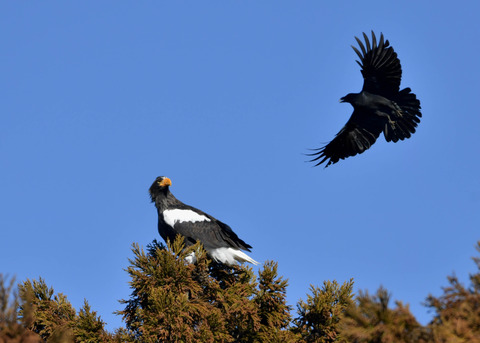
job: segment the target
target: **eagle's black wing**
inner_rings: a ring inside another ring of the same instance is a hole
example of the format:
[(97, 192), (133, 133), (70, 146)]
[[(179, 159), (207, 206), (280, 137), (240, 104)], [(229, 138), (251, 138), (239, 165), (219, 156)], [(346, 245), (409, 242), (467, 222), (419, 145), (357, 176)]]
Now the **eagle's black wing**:
[(390, 45), (388, 40), (384, 41), (384, 37), (382, 33), (378, 45), (375, 35), (372, 30), (372, 40), (371, 44), (365, 32), (363, 36), (365, 40), (366, 48), (359, 38), (355, 37), (362, 52), (352, 45), (352, 47), (361, 60), (356, 62), (360, 65), (362, 74), (364, 79), (363, 91), (383, 96), (391, 100), (399, 91), (402, 73), (401, 65), (396, 53)]
[(212, 248), (229, 247), (249, 251), (252, 247), (239, 238), (228, 225), (218, 220), (212, 216), (198, 209), (184, 204), (182, 207), (184, 211), (191, 211), (199, 215), (198, 219), (202, 219), (204, 220), (187, 221), (189, 220), (175, 222), (173, 227), (176, 232), (184, 236), (190, 242), (200, 241), (205, 246)]
[(384, 128), (384, 124), (375, 117), (368, 113), (358, 110), (354, 110), (353, 114), (342, 129), (337, 134), (333, 140), (325, 146), (319, 149), (316, 153), (310, 154), (310, 156), (317, 156), (311, 161), (320, 161), (315, 165), (317, 166), (328, 160), (326, 167), (348, 157), (354, 156), (362, 153), (373, 145)]

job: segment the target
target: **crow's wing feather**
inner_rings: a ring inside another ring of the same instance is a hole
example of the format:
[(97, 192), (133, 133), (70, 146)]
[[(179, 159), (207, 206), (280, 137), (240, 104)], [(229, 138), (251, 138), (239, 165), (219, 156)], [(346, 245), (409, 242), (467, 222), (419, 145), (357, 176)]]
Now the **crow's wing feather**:
[(402, 72), (400, 61), (393, 49), (389, 44), (388, 40), (385, 41), (382, 33), (378, 45), (375, 35), (372, 30), (372, 45), (364, 32), (365, 46), (359, 38), (355, 38), (362, 52), (352, 45), (352, 47), (361, 60), (356, 62), (362, 67), (361, 72), (364, 79), (363, 91), (384, 96), (390, 99), (396, 95), (399, 90)]
[(318, 161), (317, 166), (327, 161), (326, 167), (348, 157), (354, 156), (362, 153), (373, 145), (383, 129), (384, 123), (373, 117), (369, 114), (358, 110), (355, 110), (350, 118), (345, 125), (330, 143), (319, 149), (316, 153), (310, 154), (310, 156), (317, 156), (310, 161)]

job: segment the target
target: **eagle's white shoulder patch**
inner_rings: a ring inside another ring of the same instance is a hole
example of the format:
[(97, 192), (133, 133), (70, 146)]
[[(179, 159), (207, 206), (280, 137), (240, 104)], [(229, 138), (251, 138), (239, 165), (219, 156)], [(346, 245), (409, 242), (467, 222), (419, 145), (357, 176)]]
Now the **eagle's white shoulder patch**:
[(163, 213), (163, 217), (165, 221), (169, 226), (173, 227), (175, 223), (190, 222), (195, 223), (193, 222), (198, 222), (205, 221), (210, 222), (211, 220), (205, 216), (188, 209), (174, 209), (172, 210), (165, 210)]

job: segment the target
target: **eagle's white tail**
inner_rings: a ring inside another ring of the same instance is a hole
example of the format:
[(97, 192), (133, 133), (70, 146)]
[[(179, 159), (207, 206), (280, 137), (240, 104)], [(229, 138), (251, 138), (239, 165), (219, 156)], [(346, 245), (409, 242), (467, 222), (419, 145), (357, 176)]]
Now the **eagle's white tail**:
[(233, 265), (237, 261), (242, 263), (247, 262), (256, 265), (260, 264), (259, 263), (246, 254), (240, 250), (228, 247), (223, 247), (221, 248), (209, 249), (207, 250), (212, 259), (218, 262), (221, 262), (228, 265)]

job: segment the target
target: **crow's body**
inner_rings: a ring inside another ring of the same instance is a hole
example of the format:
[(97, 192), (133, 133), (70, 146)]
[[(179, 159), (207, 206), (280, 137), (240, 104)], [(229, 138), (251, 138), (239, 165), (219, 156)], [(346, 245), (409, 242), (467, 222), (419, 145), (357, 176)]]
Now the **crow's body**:
[(355, 36), (362, 52), (352, 46), (362, 62), (357, 62), (362, 68), (361, 72), (364, 79), (364, 84), (361, 93), (349, 93), (339, 101), (350, 103), (354, 109), (353, 113), (345, 125), (332, 141), (310, 156), (317, 156), (311, 161), (318, 161), (317, 166), (327, 161), (326, 166), (333, 164), (342, 159), (362, 153), (373, 145), (382, 131), (386, 140), (395, 142), (409, 138), (415, 132), (421, 116), (420, 108), (420, 102), (408, 87), (399, 91), (402, 72), (400, 62), (394, 50), (384, 38), (382, 33), (378, 45), (373, 31), (371, 45), (367, 36), (363, 34), (367, 47)]

